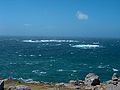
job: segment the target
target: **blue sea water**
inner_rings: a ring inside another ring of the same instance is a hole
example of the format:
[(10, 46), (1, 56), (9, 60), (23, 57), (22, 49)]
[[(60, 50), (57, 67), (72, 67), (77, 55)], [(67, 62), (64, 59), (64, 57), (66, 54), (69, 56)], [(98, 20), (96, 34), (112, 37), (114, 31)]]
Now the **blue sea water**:
[(38, 81), (57, 82), (67, 82), (72, 79), (80, 79), (84, 80), (84, 78), (87, 74), (91, 72), (95, 73), (99, 75), (101, 80), (106, 80), (111, 79), (112, 74), (116, 71), (119, 75), (120, 73), (120, 40), (118, 39), (100, 39), (90, 38), (92, 39), (86, 38), (53, 38), (33, 37), (0, 37), (0, 77), (5, 78), (12, 77), (17, 79), (32, 80)]

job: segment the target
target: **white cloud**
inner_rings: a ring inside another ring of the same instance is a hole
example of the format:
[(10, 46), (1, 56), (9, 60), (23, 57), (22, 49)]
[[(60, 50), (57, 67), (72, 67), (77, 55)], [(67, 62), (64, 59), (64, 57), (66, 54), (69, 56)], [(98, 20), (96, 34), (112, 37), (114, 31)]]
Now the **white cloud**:
[(81, 20), (88, 20), (88, 15), (82, 12), (78, 11), (77, 10), (77, 14), (76, 14), (78, 19)]

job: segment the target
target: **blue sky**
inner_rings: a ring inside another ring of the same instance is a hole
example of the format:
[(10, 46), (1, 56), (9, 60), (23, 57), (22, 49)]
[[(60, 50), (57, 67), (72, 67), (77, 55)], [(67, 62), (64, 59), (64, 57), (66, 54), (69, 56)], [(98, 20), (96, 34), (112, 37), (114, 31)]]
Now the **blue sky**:
[(82, 37), (115, 37), (120, 38), (120, 0), (0, 0), (0, 35), (23, 36), (63, 36)]

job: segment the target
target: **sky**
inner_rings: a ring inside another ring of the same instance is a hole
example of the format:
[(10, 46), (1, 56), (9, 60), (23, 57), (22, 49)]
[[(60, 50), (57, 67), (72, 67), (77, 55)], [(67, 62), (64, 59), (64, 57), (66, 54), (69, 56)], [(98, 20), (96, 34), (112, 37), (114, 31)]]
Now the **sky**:
[(58, 36), (63, 37), (61, 36), (68, 37), (68, 36), (75, 37), (107, 37), (107, 38), (111, 37), (116, 38), (120, 38), (120, 0), (0, 0), (0, 36)]

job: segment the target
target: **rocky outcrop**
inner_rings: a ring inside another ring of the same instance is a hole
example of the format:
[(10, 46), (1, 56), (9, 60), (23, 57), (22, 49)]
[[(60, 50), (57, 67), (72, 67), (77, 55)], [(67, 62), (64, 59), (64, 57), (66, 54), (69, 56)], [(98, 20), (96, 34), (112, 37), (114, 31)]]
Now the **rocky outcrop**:
[(66, 85), (63, 83), (56, 83), (55, 86), (58, 87), (64, 87)]
[[(85, 81), (79, 80), (70, 80), (69, 83), (57, 83), (41, 82), (32, 82), (28, 83), (28, 82), (26, 83), (39, 86), (50, 87), (48, 86), (53, 87), (48, 90), (54, 90), (52, 89), (57, 90), (70, 90), (68, 89), (73, 90), (120, 90), (120, 79), (118, 75), (116, 74), (118, 73), (114, 73), (111, 79), (112, 80), (106, 81), (108, 82), (100, 83), (100, 81), (99, 76), (93, 73), (89, 73), (87, 76), (86, 74)], [(16, 86), (10, 86), (9, 89), (7, 87), (7, 90), (27, 90), (31, 90), (28, 86), (20, 85)], [(18, 83), (21, 84), (23, 83)]]
[(117, 73), (114, 73), (112, 77), (113, 82), (114, 81), (118, 81), (119, 77)]
[(27, 86), (23, 85), (20, 85), (16, 86), (10, 86), (8, 90), (32, 90)]
[(4, 90), (4, 81), (2, 80), (0, 80), (0, 90)]
[(120, 90), (120, 82), (119, 77), (117, 73), (114, 73), (112, 77), (112, 80), (107, 81), (106, 88), (106, 90)]
[(69, 84), (77, 86), (79, 86), (84, 84), (84, 81), (80, 80), (71, 80), (70, 79)]
[(117, 85), (119, 81), (119, 77), (117, 73), (114, 73), (112, 77), (112, 80), (107, 81), (107, 84)]
[(85, 84), (88, 86), (93, 86), (100, 85), (100, 81), (99, 76), (93, 73), (88, 73), (90, 74), (86, 75), (85, 80)]

